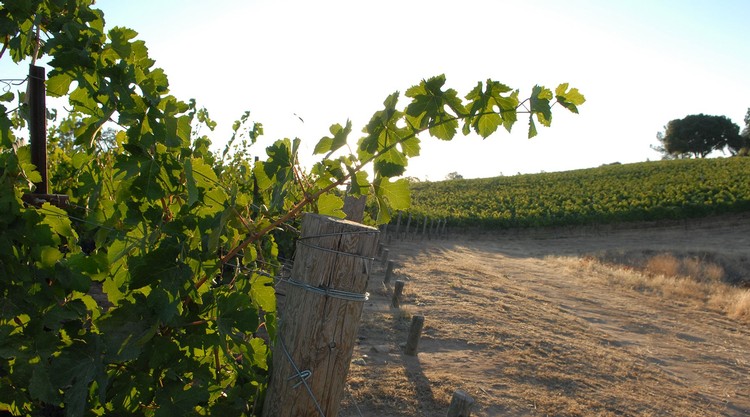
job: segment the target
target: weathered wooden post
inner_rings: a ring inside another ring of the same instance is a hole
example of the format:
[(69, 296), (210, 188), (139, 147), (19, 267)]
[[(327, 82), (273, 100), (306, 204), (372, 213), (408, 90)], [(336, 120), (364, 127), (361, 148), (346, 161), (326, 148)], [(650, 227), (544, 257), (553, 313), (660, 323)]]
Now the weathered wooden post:
[(406, 228), (404, 234), (404, 239), (408, 239), (409, 235), (409, 232), (412, 218), (412, 214), (410, 212), (407, 221)]
[(410, 356), (414, 356), (417, 354), (417, 350), (421, 335), (424, 323), (424, 316), (418, 315), (414, 315), (412, 319), (409, 331), (405, 349), (405, 354)]
[(387, 264), (389, 256), (389, 250), (388, 248), (384, 248), (382, 251), (382, 265), (384, 268)]
[(390, 282), (391, 277), (394, 266), (394, 261), (388, 261), (387, 264), (386, 272), (385, 273), (383, 282), (387, 284), (388, 283)]
[(399, 238), (400, 234), (401, 224), (402, 212), (400, 211), (399, 210), (397, 219), (395, 235), (397, 239)]
[(394, 291), (392, 297), (392, 307), (398, 309), (400, 306), (400, 302), (402, 295), (403, 289), (405, 284), (403, 280), (398, 280), (395, 282)]
[(303, 219), (301, 236), (299, 240), (290, 278), (281, 282), (286, 286), (286, 299), (284, 307), (280, 312), (280, 322), (277, 337), (273, 345), (273, 369), (263, 410), (264, 417), (337, 416), (352, 355), (363, 304), (366, 299), (367, 276), (362, 273), (362, 263), (373, 261), (377, 246), (377, 229), (349, 221), (313, 214), (306, 214)]
[(474, 399), (465, 392), (460, 390), (454, 392), (447, 414), (447, 417), (470, 417), (472, 409), (475, 402)]
[(423, 225), (422, 230), (422, 239), (424, 239), (426, 234), (428, 219), (429, 218), (425, 216)]
[(366, 202), (366, 196), (354, 197), (350, 195), (347, 195), (344, 200), (344, 205), (342, 210), (346, 215), (346, 219), (354, 222), (361, 223), (363, 222)]

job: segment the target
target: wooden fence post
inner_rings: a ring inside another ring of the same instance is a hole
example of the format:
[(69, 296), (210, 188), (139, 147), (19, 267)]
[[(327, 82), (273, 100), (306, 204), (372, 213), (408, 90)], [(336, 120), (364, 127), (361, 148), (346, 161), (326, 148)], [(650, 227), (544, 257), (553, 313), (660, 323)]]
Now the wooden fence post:
[(425, 215), (423, 226), (422, 229), (422, 239), (424, 239), (426, 234), (428, 219)]
[(318, 416), (337, 416), (352, 355), (367, 285), (367, 276), (362, 273), (362, 263), (372, 261), (377, 248), (377, 229), (349, 221), (313, 214), (306, 214), (303, 219), (302, 229), (290, 278), (281, 282), (286, 286), (286, 300), (281, 311), (277, 336), (273, 346), (273, 369), (263, 410), (264, 417)]
[(399, 308), (403, 290), (405, 284), (403, 280), (398, 280), (395, 282), (394, 291), (392, 297), (392, 307), (395, 308)]
[(400, 235), (401, 225), (402, 212), (400, 211), (399, 210), (397, 219), (395, 235), (397, 239), (398, 239)]
[(412, 318), (405, 349), (405, 354), (411, 356), (415, 356), (417, 353), (417, 349), (421, 335), (424, 323), (424, 316), (418, 315), (414, 315)]
[(388, 261), (389, 255), (389, 250), (388, 248), (384, 248), (382, 251), (382, 266), (386, 266)]
[(344, 199), (344, 205), (342, 210), (346, 216), (345, 218), (354, 222), (361, 223), (363, 222), (366, 202), (366, 196), (355, 197), (348, 195)]
[(391, 277), (394, 266), (394, 261), (387, 261), (387, 266), (383, 282), (387, 284), (388, 283), (390, 282)]
[(447, 417), (469, 417), (471, 414), (471, 410), (475, 402), (474, 399), (465, 392), (460, 390), (454, 392), (447, 414)]
[(45, 68), (30, 64), (28, 85), (29, 91), (29, 132), (31, 148), (31, 161), (36, 167), (41, 176), (41, 181), (36, 183), (35, 194), (48, 194), (48, 188), (47, 154), (46, 107)]
[(404, 235), (404, 239), (408, 239), (409, 237), (409, 232), (412, 218), (412, 214), (410, 212), (407, 220), (406, 229)]

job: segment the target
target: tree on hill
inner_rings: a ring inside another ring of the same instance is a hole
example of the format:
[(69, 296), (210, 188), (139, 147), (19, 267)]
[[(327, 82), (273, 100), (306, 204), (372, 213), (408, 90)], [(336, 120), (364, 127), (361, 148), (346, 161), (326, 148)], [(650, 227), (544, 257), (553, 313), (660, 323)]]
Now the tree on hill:
[(457, 172), (452, 172), (446, 175), (446, 180), (457, 180), (464, 179), (464, 177), (460, 174)]
[(748, 108), (747, 112), (744, 119), (745, 126), (740, 135), (744, 141), (743, 148), (737, 153), (745, 156), (750, 155), (750, 108)]
[(726, 149), (733, 155), (737, 154), (743, 147), (745, 141), (739, 134), (739, 127), (725, 116), (718, 116), (699, 114), (686, 116), (685, 118), (672, 120), (665, 127), (665, 131), (657, 133), (657, 138), (661, 145), (652, 147), (663, 154), (666, 159), (690, 157), (704, 158), (712, 152)]

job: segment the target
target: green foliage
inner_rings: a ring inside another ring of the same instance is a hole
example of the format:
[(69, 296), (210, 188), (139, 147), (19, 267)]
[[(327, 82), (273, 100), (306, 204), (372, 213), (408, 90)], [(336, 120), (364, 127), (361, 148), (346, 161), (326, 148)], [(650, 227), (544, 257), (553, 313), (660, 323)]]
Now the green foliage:
[(727, 149), (733, 155), (737, 154), (745, 145), (745, 141), (739, 134), (739, 127), (725, 116), (712, 116), (700, 114), (686, 116), (685, 118), (672, 120), (666, 125), (665, 132), (657, 133), (657, 138), (661, 144), (656, 150), (661, 152), (668, 158), (677, 158), (689, 155), (696, 157), (704, 158), (712, 152)]
[(16, 415), (39, 415), (43, 410), (70, 416), (95, 415), (257, 415), (268, 381), (270, 345), (275, 336), (276, 308), (272, 277), (278, 274), (282, 255), (291, 257), (299, 214), (308, 210), (342, 217), (342, 189), (347, 186), (350, 195), (371, 195), (377, 203), (376, 221), (387, 222), (392, 212), (410, 207), (409, 181), (399, 178), (411, 158), (419, 155), (421, 134), (452, 140), (461, 124), (485, 137), (502, 125), (509, 131), (524, 109), (545, 126), (551, 121), (552, 99), (575, 113), (584, 98), (564, 83), (554, 91), (537, 86), (529, 99), (519, 101), (519, 92), (489, 79), (462, 99), (441, 76), (427, 79), (406, 91), (407, 104), (399, 109), (399, 92), (387, 96), (383, 109), (374, 114), (353, 150), (348, 146), (353, 124), (335, 124), (314, 149), (322, 157), (308, 172), (299, 165), (300, 139), (283, 138), (256, 154), (253, 146), (264, 129), (245, 112), (233, 126), (233, 135), (221, 154), (210, 151), (211, 139), (199, 133), (203, 126), (212, 132), (216, 125), (207, 110), (169, 95), (168, 77), (158, 68), (134, 30), (119, 26), (105, 31), (103, 14), (88, 0), (4, 1), (0, 7), (0, 35), (13, 62), (49, 57), (48, 95), (67, 98), (71, 112), (48, 131), (51, 192), (69, 195), (71, 206), (27, 205), (22, 198), (41, 177), (15, 133), (25, 127), (25, 108), (9, 113), (7, 104), (17, 99), (13, 92), (0, 96), (0, 277), (0, 355), (0, 410)]
[(683, 218), (750, 210), (750, 185), (746, 179), (750, 168), (750, 158), (735, 158), (663, 161), (611, 166), (566, 172), (534, 174), (471, 180), (458, 180), (412, 184), (412, 214), (418, 217), (446, 218), (449, 225), (479, 227), (483, 229), (573, 225)]

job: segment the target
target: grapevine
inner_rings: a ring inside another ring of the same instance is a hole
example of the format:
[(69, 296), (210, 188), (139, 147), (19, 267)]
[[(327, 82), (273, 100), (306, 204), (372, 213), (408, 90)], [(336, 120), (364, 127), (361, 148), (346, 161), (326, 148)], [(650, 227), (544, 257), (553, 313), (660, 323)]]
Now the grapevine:
[(314, 149), (321, 158), (308, 171), (299, 164), (300, 139), (280, 139), (259, 153), (254, 147), (264, 128), (246, 113), (233, 126), (233, 134), (223, 152), (211, 152), (211, 133), (216, 124), (194, 100), (183, 101), (169, 94), (168, 78), (149, 56), (146, 45), (131, 28), (105, 28), (104, 15), (90, 0), (5, 2), (0, 7), (2, 59), (46, 62), (50, 69), (46, 85), (48, 96), (66, 98), (71, 112), (49, 130), (51, 192), (69, 195), (69, 206), (27, 205), (22, 197), (33, 193), (40, 176), (18, 134), (27, 128), (23, 93), (9, 92), (0, 97), (0, 280), (0, 409), (14, 415), (57, 413), (72, 416), (116, 414), (160, 416), (183, 415), (258, 415), (269, 376), (269, 357), (276, 326), (275, 278), (292, 252), (296, 220), (305, 210), (342, 217), (344, 186), (351, 196), (370, 195), (376, 206), (373, 222), (386, 223), (394, 211), (410, 207), (408, 181), (401, 179), (410, 158), (418, 156), (422, 135), (450, 141), (459, 133), (489, 136), (501, 126), (510, 131), (522, 113), (529, 116), (529, 138), (537, 134), (537, 124), (549, 127), (555, 102), (574, 113), (585, 100), (578, 90), (563, 83), (553, 91), (536, 85), (525, 100), (518, 91), (495, 81), (481, 82), (463, 98), (446, 84), (445, 76), (436, 76), (386, 98), (383, 109), (374, 114), (352, 152), (347, 152), (352, 123), (334, 124)]

